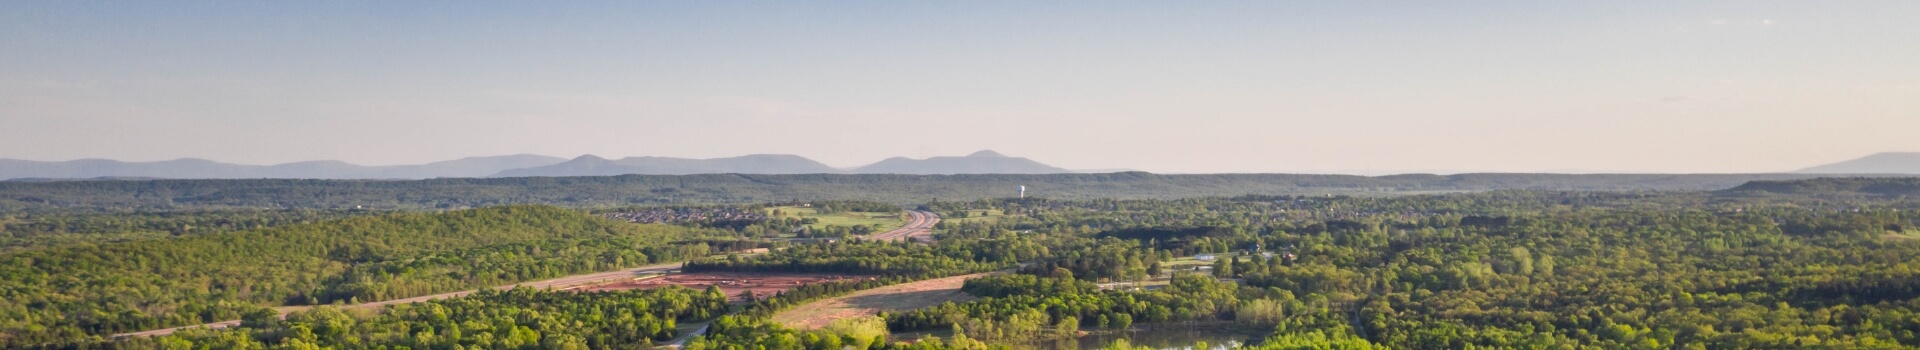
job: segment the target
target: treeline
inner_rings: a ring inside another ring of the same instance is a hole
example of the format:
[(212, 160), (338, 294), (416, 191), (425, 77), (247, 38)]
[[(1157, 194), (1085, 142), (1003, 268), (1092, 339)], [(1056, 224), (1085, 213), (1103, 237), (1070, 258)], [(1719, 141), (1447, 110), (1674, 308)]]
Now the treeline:
[[(893, 331), (955, 330), (963, 339), (1003, 341), (1064, 335), (1069, 316), (1081, 330), (1173, 322), (1225, 322), (1273, 331), (1258, 348), (1398, 348), (1421, 349), (1504, 348), (1748, 349), (1753, 348), (1911, 348), (1919, 346), (1920, 283), (1911, 257), (1920, 255), (1920, 209), (1904, 202), (1714, 199), (1685, 194), (1506, 191), (1489, 193), (1396, 197), (1244, 197), (1228, 199), (1063, 201), (1036, 199), (938, 203), (943, 210), (994, 208), (1023, 214), (1018, 218), (943, 226), (940, 238), (1042, 241), (1051, 252), (1023, 270), (1027, 275), (976, 279), (967, 289), (986, 299), (887, 315)], [(1146, 265), (1162, 252), (1182, 256), (1200, 252), (1218, 253), (1213, 276), (1183, 274), (1161, 290), (1129, 292), (1091, 290), (1078, 279), (1132, 269), (1133, 256)], [(779, 344), (819, 348), (804, 332), (775, 332), (763, 337), (716, 338), (717, 343), (745, 346)], [(969, 348), (971, 343), (935, 340), (888, 347)], [(1184, 227), (1217, 227), (1202, 235), (1180, 234)], [(1198, 290), (1221, 291), (1207, 297), (1179, 293)], [(1085, 237), (1127, 238), (1120, 244)]]
[(1154, 249), (1151, 245), (1145, 246), (1110, 238), (1094, 244), (1088, 244), (1086, 248), (1072, 249), (1064, 249), (1052, 257), (1032, 262), (1021, 268), (1022, 273), (1049, 276), (1059, 278), (1076, 278), (1101, 282), (1142, 280), (1162, 273), (1161, 262), (1172, 259), (1173, 253)]
[(1146, 323), (1231, 319), (1234, 310), (1240, 305), (1241, 295), (1237, 285), (1218, 281), (1204, 275), (1180, 274), (1173, 278), (1167, 288), (1134, 292), (1106, 291), (1073, 279), (1023, 275), (983, 277), (968, 281), (965, 290), (987, 296), (981, 300), (964, 303), (950, 303), (924, 309), (889, 314), (886, 318), (890, 330), (898, 332), (946, 329), (957, 325), (971, 338), (994, 341), (1018, 341), (1049, 337), (1068, 336), (1083, 326), (1122, 329), (1130, 328), (1135, 322)]
[[(1500, 192), (1493, 193), (1371, 198), (1254, 197), (1165, 201), (1011, 201), (992, 204), (1028, 212), (1027, 219), (1010, 223), (1039, 231), (1085, 234), (1142, 227), (1226, 227), (1230, 231), (1206, 238), (1231, 249), (1213, 264), (1218, 277), (1236, 279), (1280, 302), (1277, 291), (1299, 296), (1300, 305), (1275, 304), (1280, 325), (1310, 321), (1322, 312), (1353, 327), (1338, 333), (1289, 328), (1292, 339), (1315, 344), (1368, 343), (1397, 348), (1521, 348), (1588, 347), (1611, 348), (1907, 348), (1920, 345), (1913, 316), (1920, 308), (1913, 256), (1920, 256), (1919, 209), (1903, 202), (1734, 200), (1702, 201), (1688, 195)], [(1250, 316), (1259, 304), (1245, 298), (1234, 320), (1269, 319)], [(1156, 236), (1130, 236), (1142, 248), (1166, 245)], [(1255, 254), (1258, 246), (1274, 257)]]
[(111, 334), (235, 319), (265, 306), (377, 301), (693, 258), (710, 252), (705, 243), (672, 244), (679, 240), (728, 235), (674, 226), (626, 224), (570, 210), (539, 206), (512, 206), (451, 212), (396, 214), (275, 227), (261, 230), (209, 234), (115, 244), (62, 247), (0, 255), (0, 336), (0, 347), (94, 339)]
[(375, 314), (325, 307), (291, 313), (283, 321), (270, 311), (250, 313), (239, 327), (219, 330), (192, 329), (156, 338), (132, 338), (101, 345), (121, 348), (210, 349), (476, 349), (642, 349), (679, 336), (678, 322), (711, 318), (727, 311), (726, 296), (715, 287), (704, 291), (671, 287), (659, 289), (584, 293), (543, 291), (521, 288), (504, 291), (484, 290), (466, 297), (392, 306)]
[(803, 203), (795, 203), (806, 205), (813, 209), (819, 214), (831, 214), (849, 212), (886, 213), (898, 212), (902, 210), (900, 205), (872, 201), (856, 200), (819, 200)]
[(856, 350), (906, 349), (888, 342), (888, 332), (880, 319), (871, 317), (840, 319), (821, 330), (811, 331), (800, 331), (787, 328), (764, 317), (740, 316), (724, 316), (712, 323), (706, 335), (692, 339), (682, 348), (689, 350), (757, 349)]
[(780, 237), (790, 233), (796, 238), (804, 238), (809, 239), (844, 238), (870, 234), (877, 232), (877, 227), (870, 225), (819, 225), (820, 220), (816, 218), (804, 218), (782, 217), (759, 221), (739, 227), (737, 231), (746, 236), (768, 238)]
[(113, 214), (71, 214), (0, 216), (0, 253), (75, 244), (105, 244), (218, 232), (252, 230), (285, 225), (328, 220), (354, 216), (376, 215), (382, 213), (369, 211), (301, 210), (215, 210)]
[(1726, 189), (1754, 180), (1795, 180), (1815, 177), (1801, 174), (1695, 175), (1602, 175), (1514, 174), (1402, 175), (1372, 177), (1341, 175), (1238, 174), (1170, 175), (1133, 172), (1104, 174), (991, 175), (896, 175), (864, 174), (748, 175), (742, 174), (674, 175), (633, 175), (598, 177), (462, 178), (397, 181), (255, 179), (251, 180), (115, 180), (20, 182), (0, 181), (0, 212), (74, 211), (123, 212), (221, 208), (322, 209), (456, 209), (518, 204), (547, 204), (574, 207), (731, 203), (736, 204), (828, 200), (855, 200), (907, 205), (946, 199), (1004, 198), (1012, 196), (1016, 186), (1028, 186), (1029, 196), (1061, 199), (1140, 198), (1164, 199), (1257, 194), (1274, 195), (1305, 195), (1499, 190), (1504, 189), (1609, 191), (1677, 190), (1702, 191)]
[(1871, 197), (1893, 198), (1911, 198), (1920, 197), (1920, 177), (1908, 177), (1874, 177), (1830, 178), (1778, 181), (1753, 181), (1719, 192), (1730, 195), (1755, 196), (1808, 196), (1841, 199)]

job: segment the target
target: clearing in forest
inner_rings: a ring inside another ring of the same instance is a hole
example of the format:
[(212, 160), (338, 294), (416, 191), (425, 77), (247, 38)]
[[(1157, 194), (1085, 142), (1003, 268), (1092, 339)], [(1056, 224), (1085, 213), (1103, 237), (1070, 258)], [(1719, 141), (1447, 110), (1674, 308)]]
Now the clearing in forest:
[(883, 213), (869, 212), (855, 212), (851, 211), (832, 213), (820, 213), (815, 208), (794, 206), (768, 208), (763, 210), (771, 217), (777, 218), (816, 219), (818, 223), (806, 225), (816, 230), (828, 225), (837, 226), (874, 226), (874, 232), (883, 232), (904, 226), (905, 222), (902, 218), (903, 212), (887, 212)]
[(679, 286), (699, 290), (704, 290), (709, 287), (717, 286), (728, 296), (730, 301), (738, 302), (743, 301), (743, 292), (750, 291), (758, 298), (764, 298), (802, 285), (854, 279), (872, 279), (868, 276), (815, 274), (778, 274), (715, 272), (671, 274), (641, 277), (626, 281), (584, 286), (568, 289), (583, 291), (600, 291), (659, 288), (669, 286)]
[(874, 315), (883, 311), (899, 311), (930, 307), (947, 301), (962, 302), (978, 299), (959, 290), (965, 280), (986, 275), (991, 273), (981, 273), (920, 281), (859, 291), (848, 295), (808, 303), (777, 313), (773, 320), (793, 328), (806, 330), (822, 328), (837, 319)]

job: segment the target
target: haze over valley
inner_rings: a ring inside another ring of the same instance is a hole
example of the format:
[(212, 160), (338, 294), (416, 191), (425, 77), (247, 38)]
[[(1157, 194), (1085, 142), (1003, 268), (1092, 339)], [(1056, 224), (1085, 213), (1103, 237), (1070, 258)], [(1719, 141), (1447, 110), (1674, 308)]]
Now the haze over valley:
[[(896, 157), (861, 166), (837, 168), (797, 155), (762, 154), (710, 159), (696, 159), (661, 157), (630, 157), (613, 160), (586, 154), (572, 159), (535, 155), (475, 157), (416, 165), (363, 166), (337, 161), (313, 161), (261, 166), (232, 164), (200, 159), (184, 159), (155, 162), (127, 162), (99, 159), (64, 161), (33, 161), (0, 159), (0, 179), (81, 179), (104, 178), (213, 179), (276, 178), (303, 179), (410, 179), (484, 177), (658, 175), (723, 174), (902, 174), (929, 175), (956, 174), (1049, 174), (1126, 172), (1132, 169), (1068, 170), (1022, 157), (1005, 156), (989, 149), (962, 156), (945, 156), (922, 159)], [(1837, 163), (1790, 171), (1799, 174), (1862, 175), (1920, 174), (1920, 153), (1888, 152)]]
[(836, 168), (800, 156), (764, 154), (708, 159), (694, 159), (663, 157), (631, 157), (611, 160), (588, 154), (571, 159), (534, 155), (475, 157), (417, 165), (363, 166), (337, 161), (313, 161), (261, 166), (223, 163), (200, 159), (184, 159), (155, 162), (125, 162), (101, 159), (87, 159), (55, 162), (0, 159), (0, 179), (79, 179), (104, 178), (218, 179), (273, 178), (318, 179), (404, 179), (482, 177), (653, 175), (724, 174), (1046, 174), (1086, 172), (1053, 167), (1026, 158), (1005, 156), (992, 151), (980, 151), (969, 155), (920, 159), (894, 157), (864, 166)]

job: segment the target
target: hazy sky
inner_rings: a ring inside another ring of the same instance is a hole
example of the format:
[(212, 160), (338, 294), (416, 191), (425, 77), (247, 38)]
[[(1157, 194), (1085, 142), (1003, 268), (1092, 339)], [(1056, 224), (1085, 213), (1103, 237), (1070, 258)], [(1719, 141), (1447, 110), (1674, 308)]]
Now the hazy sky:
[(829, 2), (825, 1), (613, 3), (482, 2), (0, 2), (0, 158), (161, 160), (186, 157), (255, 164), (332, 158), (363, 164), (399, 164), (498, 154), (715, 157), (760, 153), (800, 154), (837, 166), (855, 166), (891, 156), (957, 155), (988, 148), (1069, 168), (1128, 168), (1160, 172), (1598, 171), (1667, 172), (1747, 172), (1788, 170), (1885, 151), (1920, 151), (1920, 1), (1853, 1), (1175, 2)]

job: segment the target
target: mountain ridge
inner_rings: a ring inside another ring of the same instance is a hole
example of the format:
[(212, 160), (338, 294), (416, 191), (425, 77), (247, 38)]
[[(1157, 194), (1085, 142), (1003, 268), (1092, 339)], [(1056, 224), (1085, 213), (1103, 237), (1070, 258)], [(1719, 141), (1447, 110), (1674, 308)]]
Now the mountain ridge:
[(965, 156), (956, 157), (948, 156), (939, 156), (922, 159), (895, 157), (852, 169), (852, 173), (869, 174), (947, 175), (952, 174), (1044, 174), (1075, 173), (1075, 171), (1044, 164), (1027, 158), (1007, 156), (991, 150), (981, 150)]
[[(373, 166), (363, 166), (337, 160), (315, 160), (266, 165), (243, 165), (189, 157), (163, 161), (131, 162), (97, 158), (86, 158), (63, 161), (38, 161), (0, 158), (0, 180), (21, 179), (43, 180), (135, 178), (168, 179), (236, 179), (259, 178), (301, 179), (419, 179), (442, 178), (606, 176), (623, 175), (762, 174), (893, 174), (912, 175), (1104, 173), (1130, 171), (1123, 168), (1090, 170), (1060, 168), (1026, 158), (1010, 156), (991, 150), (981, 150), (962, 156), (938, 156), (921, 159), (895, 156), (857, 167), (836, 168), (802, 156), (787, 154), (757, 154), (705, 159), (647, 156), (611, 159), (589, 154), (570, 159), (530, 154), (471, 157), (420, 164)], [(1879, 175), (1920, 175), (1920, 152), (1883, 152), (1845, 161), (1805, 168), (1782, 174)]]
[(680, 175), (726, 173), (753, 174), (791, 174), (838, 173), (837, 169), (801, 156), (778, 154), (754, 154), (742, 156), (702, 159), (644, 156), (612, 160), (592, 155), (585, 155), (559, 163), (544, 166), (505, 170), (492, 174), (487, 177), (520, 177), (535, 176), (550, 177), (573, 176), (605, 176), (634, 174), (653, 175)]
[(273, 178), (330, 179), (415, 179), (486, 176), (507, 169), (541, 166), (566, 160), (561, 158), (526, 154), (476, 157), (409, 165), (363, 166), (336, 160), (320, 160), (293, 162), (269, 165), (249, 165), (226, 163), (197, 158), (181, 158), (172, 160), (145, 162), (132, 162), (93, 158), (64, 161), (40, 161), (9, 159), (0, 159), (0, 179), (59, 179), (126, 178), (222, 179)]
[(1045, 164), (1026, 158), (1009, 156), (990, 150), (981, 150), (965, 156), (941, 156), (922, 159), (892, 157), (871, 164), (849, 168), (836, 168), (802, 156), (786, 154), (757, 154), (705, 159), (646, 156), (611, 159), (589, 154), (570, 159), (530, 154), (463, 158), (454, 160), (409, 165), (363, 166), (337, 160), (315, 160), (266, 165), (243, 165), (198, 158), (182, 158), (162, 161), (132, 162), (95, 158), (60, 161), (37, 161), (0, 158), (0, 179), (85, 179), (108, 178), (205, 179), (283, 178), (290, 179), (417, 179), (463, 177), (550, 177), (636, 175), (749, 174), (895, 174), (922, 175), (973, 174), (1046, 174), (1079, 172)]
[(1920, 152), (1882, 152), (1858, 158), (1796, 170), (1794, 173), (1817, 174), (1920, 174)]

